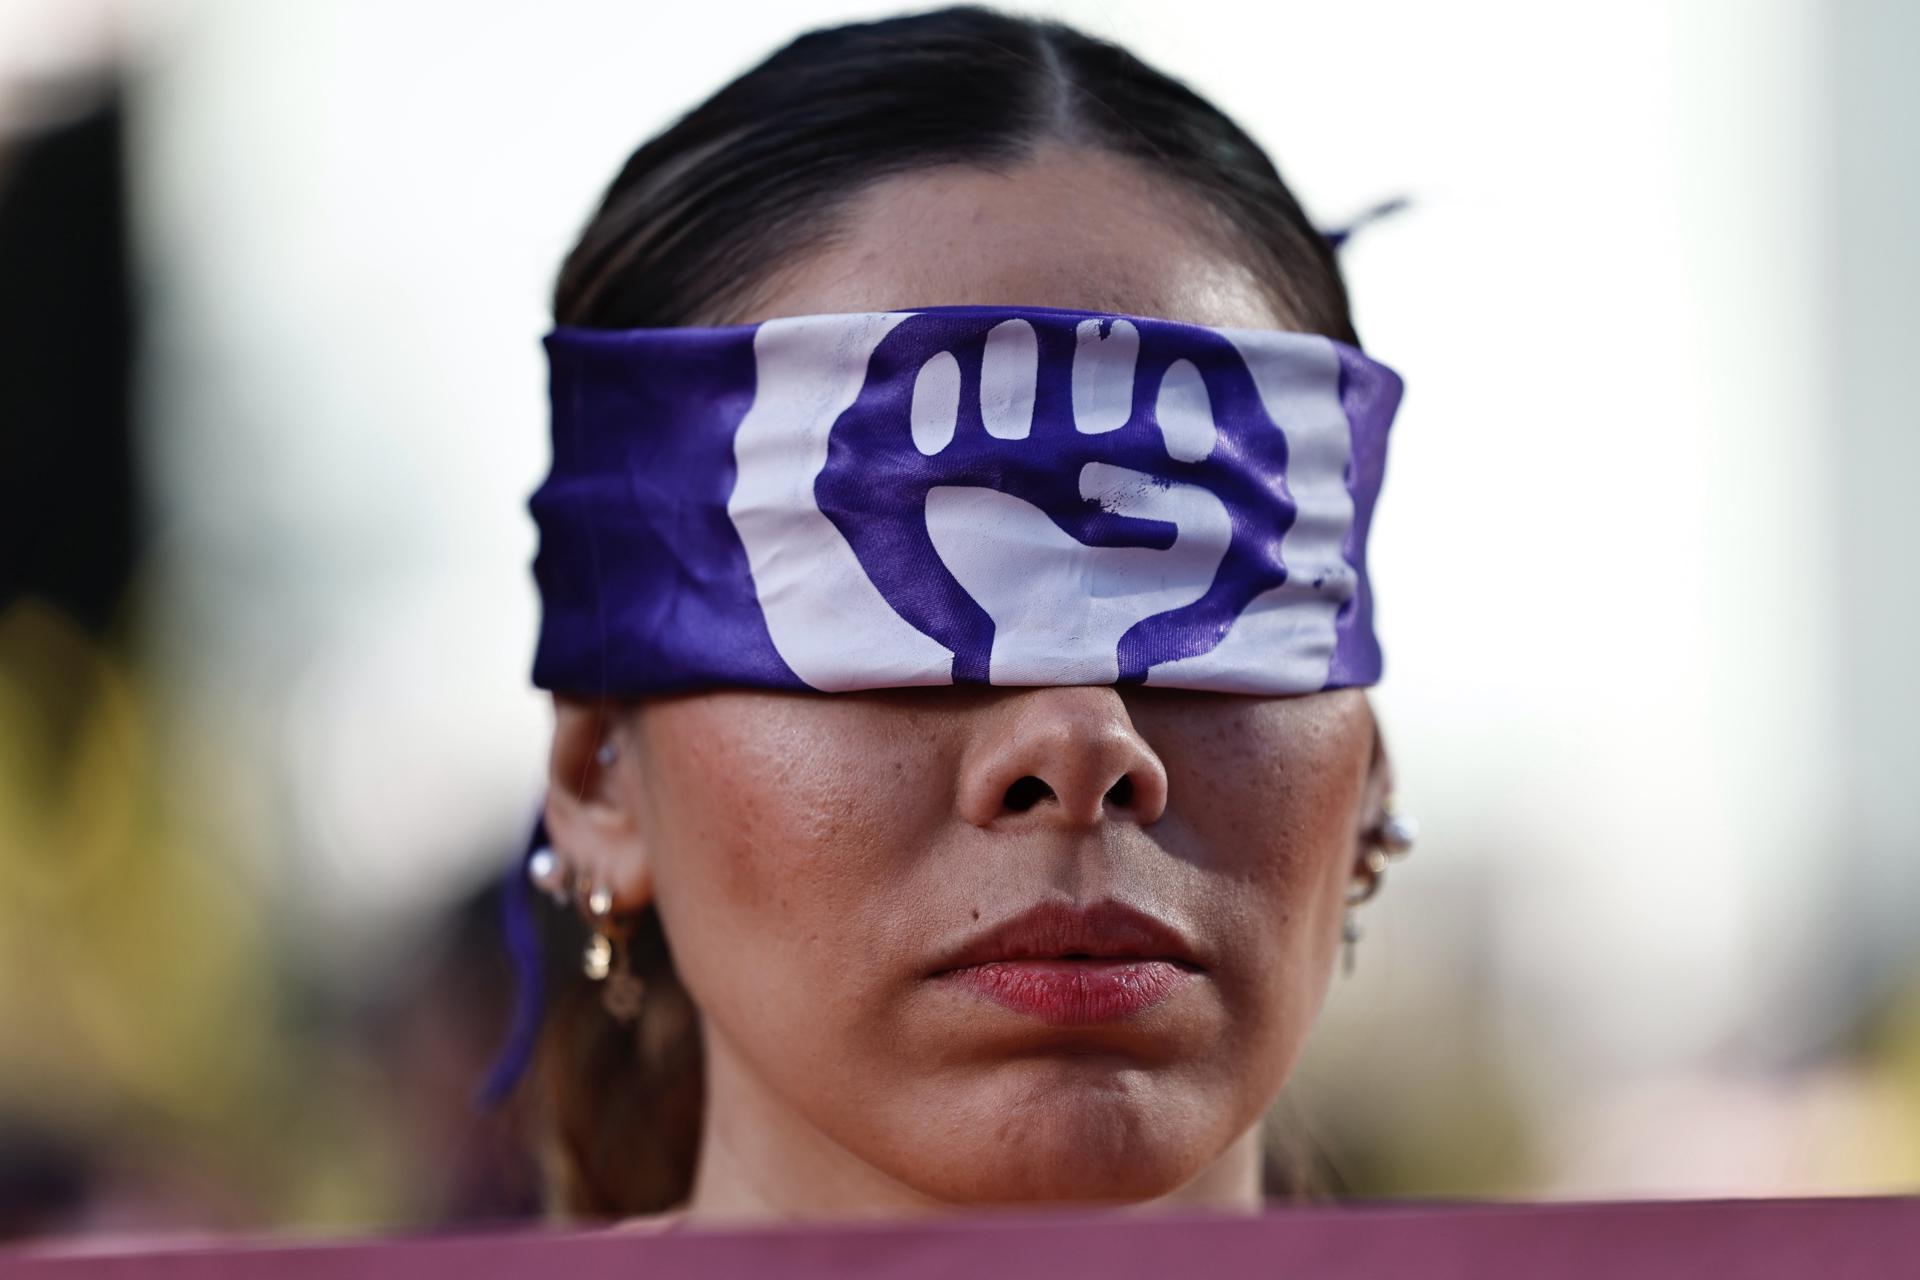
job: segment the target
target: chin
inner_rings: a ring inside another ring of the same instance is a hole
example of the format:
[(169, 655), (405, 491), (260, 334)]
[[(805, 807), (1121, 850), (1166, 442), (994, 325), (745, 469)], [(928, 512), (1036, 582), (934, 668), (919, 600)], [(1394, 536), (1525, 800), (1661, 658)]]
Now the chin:
[(974, 1111), (985, 1118), (957, 1128), (968, 1136), (928, 1148), (942, 1151), (941, 1165), (924, 1188), (941, 1199), (970, 1205), (1073, 1202), (1092, 1203), (1141, 1202), (1171, 1194), (1193, 1180), (1230, 1145), (1234, 1134), (1219, 1101), (1179, 1096), (1177, 1091), (1112, 1080), (1093, 1085), (1081, 1080), (1022, 1090), (1016, 1099), (995, 1099)]

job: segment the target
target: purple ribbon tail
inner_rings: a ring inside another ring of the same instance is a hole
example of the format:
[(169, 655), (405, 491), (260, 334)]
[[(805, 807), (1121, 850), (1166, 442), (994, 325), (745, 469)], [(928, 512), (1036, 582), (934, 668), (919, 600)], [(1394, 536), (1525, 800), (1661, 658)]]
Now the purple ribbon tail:
[(476, 1109), (494, 1109), (504, 1101), (529, 1066), (543, 1017), (544, 977), (541, 945), (531, 905), (527, 863), (535, 851), (549, 844), (542, 805), (520, 858), (510, 867), (501, 884), (500, 909), (501, 927), (515, 977), (515, 1003), (510, 1033), (471, 1102)]

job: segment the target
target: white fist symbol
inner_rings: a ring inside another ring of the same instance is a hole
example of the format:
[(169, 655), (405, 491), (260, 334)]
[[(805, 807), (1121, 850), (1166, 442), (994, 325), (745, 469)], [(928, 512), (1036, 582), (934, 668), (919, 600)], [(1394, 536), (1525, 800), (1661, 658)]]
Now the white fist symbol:
[[(1167, 548), (1090, 546), (1065, 531), (1038, 506), (1001, 490), (974, 486), (934, 486), (926, 494), (926, 524), (932, 543), (951, 574), (995, 622), (989, 678), (996, 685), (1111, 683), (1119, 676), (1118, 645), (1123, 635), (1141, 620), (1193, 603), (1206, 593), (1232, 538), (1231, 518), (1223, 502), (1208, 489), (1101, 462), (1088, 462), (1079, 471), (1079, 495), (1118, 515), (1172, 524), (1177, 535)], [(1071, 383), (1075, 430), (1098, 435), (1125, 425), (1131, 409), (1140, 336), (1132, 323), (1115, 318), (1103, 337), (1098, 319), (1079, 324)], [(988, 433), (1004, 440), (1028, 438), (1037, 370), (1037, 341), (1028, 322), (1011, 318), (990, 331), (983, 359), (980, 409)], [(1168, 367), (1159, 388), (1155, 415), (1169, 457), (1185, 462), (1201, 461), (1213, 451), (1217, 433), (1203, 379), (1192, 363), (1180, 359)], [(916, 379), (912, 408), (912, 435), (919, 451), (932, 457), (950, 444), (957, 424), (960, 378), (955, 358), (944, 352), (928, 359)]]

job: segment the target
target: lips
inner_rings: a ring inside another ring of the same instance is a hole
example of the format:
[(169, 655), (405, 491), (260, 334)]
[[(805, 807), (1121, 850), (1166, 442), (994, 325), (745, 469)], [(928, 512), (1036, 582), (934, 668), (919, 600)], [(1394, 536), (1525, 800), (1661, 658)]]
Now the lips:
[(1056, 900), (1042, 903), (968, 940), (940, 962), (930, 977), (1049, 1024), (1067, 1026), (1115, 1022), (1131, 1018), (1172, 997), (1205, 972), (1193, 948), (1176, 929), (1136, 909), (1108, 900), (1082, 907)]

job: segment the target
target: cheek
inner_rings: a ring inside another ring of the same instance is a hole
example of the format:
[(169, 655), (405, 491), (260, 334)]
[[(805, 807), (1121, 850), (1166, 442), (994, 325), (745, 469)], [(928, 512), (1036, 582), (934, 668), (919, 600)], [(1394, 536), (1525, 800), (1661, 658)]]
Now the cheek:
[(1354, 715), (1350, 700), (1318, 697), (1258, 703), (1233, 714), (1206, 718), (1167, 747), (1170, 788), (1181, 818), (1198, 832), (1218, 870), (1252, 884), (1299, 885), (1338, 873), (1349, 856), (1364, 785), (1369, 742), (1363, 717)]
[(1161, 753), (1168, 767), (1170, 810), (1190, 857), (1204, 873), (1209, 912), (1234, 960), (1236, 1019), (1253, 1036), (1297, 1039), (1320, 1002), (1337, 938), (1371, 748), (1370, 723), (1363, 699), (1343, 694), (1232, 704), (1202, 714), (1191, 709), (1163, 735)]
[(841, 1004), (846, 1017), (857, 1016), (862, 993), (834, 959), (871, 953), (900, 925), (898, 883), (912, 871), (913, 855), (950, 807), (950, 799), (909, 780), (950, 777), (937, 736), (909, 732), (851, 700), (792, 700), (742, 691), (662, 701), (639, 711), (644, 748), (641, 775), (644, 839), (654, 867), (655, 893), (682, 975), (703, 1007), (716, 1016), (779, 1017), (803, 994), (817, 1014), (823, 1001)]

